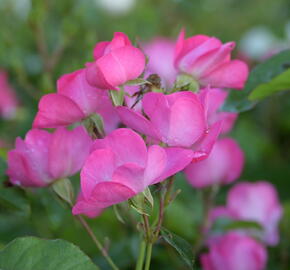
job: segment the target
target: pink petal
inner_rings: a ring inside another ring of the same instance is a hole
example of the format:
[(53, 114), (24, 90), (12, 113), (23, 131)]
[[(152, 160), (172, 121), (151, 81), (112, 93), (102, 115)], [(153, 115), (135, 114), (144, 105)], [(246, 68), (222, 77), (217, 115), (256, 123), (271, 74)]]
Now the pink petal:
[(115, 32), (112, 41), (111, 41), (108, 49), (109, 49), (108, 53), (119, 48), (121, 48), (125, 46), (132, 46), (131, 42), (126, 34), (125, 34), (121, 32)]
[(89, 116), (91, 114), (97, 112), (98, 108), (102, 107), (102, 104), (104, 97), (107, 97), (107, 92), (103, 90), (97, 89), (96, 87), (92, 87), (87, 81), (85, 73), (85, 69), (81, 69), (76, 71), (72, 73), (63, 75), (57, 82), (58, 95), (59, 94), (66, 96), (75, 102), (83, 112), (85, 116)]
[(195, 75), (194, 76), (198, 78), (202, 76), (204, 76), (220, 66), (222, 64), (229, 61), (231, 52), (234, 48), (235, 47), (235, 43), (233, 42), (229, 42), (223, 45), (222, 45), (218, 48), (212, 50), (204, 54), (197, 58), (193, 65), (190, 67), (191, 73)]
[(51, 143), (49, 149), (49, 169), (54, 178), (58, 179), (71, 176), (78, 172), (82, 167), (85, 161), (89, 154), (92, 145), (92, 141), (90, 137), (81, 125), (73, 130), (68, 130), (65, 128), (60, 128), (55, 131), (52, 137)]
[(143, 53), (138, 49), (132, 46), (124, 46), (126, 47), (119, 48), (104, 56), (98, 59), (96, 62), (97, 67), (103, 75), (105, 79), (108, 83), (114, 87), (120, 86), (129, 80), (136, 79), (143, 72), (145, 65), (145, 57)]
[(168, 39), (159, 37), (148, 43), (143, 46), (145, 54), (149, 57), (149, 61), (146, 68), (150, 73), (154, 73), (158, 74), (161, 78), (165, 87), (169, 87), (173, 86), (173, 84), (176, 78), (177, 72), (174, 66), (174, 49), (175, 45), (174, 42)]
[(116, 156), (117, 167), (123, 165), (127, 163), (133, 163), (141, 167), (145, 168), (147, 160), (147, 149), (144, 141), (140, 135), (129, 129), (125, 128), (121, 128), (114, 131), (110, 134), (104, 139), (96, 140), (93, 146), (93, 149), (112, 149), (112, 150)]
[(78, 196), (77, 201), (72, 210), (73, 215), (76, 215), (83, 214), (90, 218), (94, 218), (98, 216), (102, 213), (104, 209), (102, 208), (97, 208), (94, 204), (90, 202), (85, 200), (81, 192), (80, 193)]
[(207, 54), (207, 53), (220, 47), (222, 44), (219, 40), (213, 37), (210, 37), (199, 35), (186, 40), (185, 43), (183, 50), (178, 58), (177, 62), (178, 68), (182, 71), (186, 72), (190, 72), (197, 59), (203, 55)]
[(160, 137), (157, 130), (155, 128), (150, 121), (140, 114), (140, 113), (126, 107), (122, 107), (120, 106), (118, 107), (117, 108), (117, 112), (122, 122), (127, 126), (143, 134), (151, 137), (157, 139), (161, 138)]
[(239, 89), (243, 88), (246, 80), (247, 80), (248, 74), (249, 73), (247, 65), (243, 62), (238, 60), (233, 60), (222, 65), (204, 77), (200, 78), (200, 82), (204, 85), (208, 85), (208, 84), (216, 87), (229, 88), (234, 88)]
[(208, 131), (204, 136), (199, 142), (195, 144), (193, 149), (194, 151), (193, 159), (192, 162), (195, 162), (203, 160), (206, 158), (207, 158), (211, 151), (213, 146), (217, 139), (220, 133), (222, 125), (222, 122), (218, 122), (214, 124), (208, 129)]
[(29, 187), (40, 187), (45, 186), (48, 184), (47, 179), (43, 179), (40, 174), (38, 170), (33, 170), (33, 167), (31, 166), (31, 162), (28, 157), (24, 154), (15, 150), (13, 150), (8, 152), (8, 168), (6, 172), (10, 179), (10, 182), (15, 185), (19, 185)]
[(85, 116), (76, 103), (70, 99), (64, 96), (57, 94), (49, 94), (42, 97), (39, 103), (39, 110), (34, 120), (33, 125), (34, 128), (54, 128), (69, 125), (76, 122), (81, 121)]
[(240, 176), (243, 166), (244, 162), (244, 158), (243, 153), (239, 146), (233, 139), (229, 138), (225, 138), (219, 140), (215, 143), (211, 152), (207, 158), (199, 162), (190, 164), (185, 170), (185, 172), (187, 179), (193, 186), (197, 188), (201, 188), (216, 184), (228, 184), (235, 180)]
[(17, 97), (16, 97), (14, 89), (10, 86), (8, 79), (7, 73), (4, 71), (0, 69), (0, 116), (7, 119), (14, 117), (18, 103)]
[(110, 43), (109, 41), (105, 41), (97, 43), (93, 51), (93, 56), (95, 60), (99, 59), (101, 57), (105, 54), (105, 51), (107, 47)]
[(170, 108), (167, 100), (165, 95), (161, 93), (155, 93), (151, 92), (146, 94), (145, 94), (142, 101), (143, 107), (145, 114), (149, 117), (151, 122), (160, 135), (161, 137), (160, 139), (165, 142), (167, 141), (169, 129), (170, 121)]
[(170, 114), (170, 121), (167, 144), (171, 146), (178, 146), (189, 147), (193, 145), (203, 134), (206, 128), (206, 124), (205, 119), (203, 107), (196, 96), (196, 99), (182, 98), (178, 99), (171, 107)]
[(92, 199), (97, 207), (104, 208), (127, 200), (130, 198), (134, 197), (136, 194), (133, 190), (126, 186), (122, 184), (115, 182), (101, 182), (96, 185), (93, 191), (92, 195)]
[(116, 167), (116, 159), (115, 155), (113, 151), (109, 149), (98, 149), (91, 153), (87, 159), (81, 171), (81, 187), (82, 193), (85, 199), (88, 200), (92, 193), (95, 186), (99, 183), (109, 181), (112, 179), (113, 173)]
[(166, 152), (162, 147), (155, 145), (152, 146), (148, 148), (148, 158), (146, 168), (145, 170), (144, 181), (146, 185), (149, 185), (163, 173), (167, 164), (167, 156)]
[(88, 82), (91, 86), (97, 87), (101, 89), (108, 90), (112, 89), (113, 90), (117, 90), (117, 88), (109, 83), (106, 79), (102, 71), (98, 65), (97, 62), (92, 62), (94, 63), (87, 63), (86, 66), (86, 78)]
[(164, 180), (180, 171), (182, 171), (192, 160), (192, 156), (193, 154), (191, 150), (187, 150), (182, 148), (177, 148), (171, 147), (173, 148), (164, 148), (165, 151), (167, 156), (167, 162), (165, 167), (164, 170), (161, 175), (154, 180), (151, 184), (155, 184)]
[(52, 179), (52, 178), (48, 171), (48, 149), (51, 139), (51, 134), (46, 131), (42, 130), (33, 129), (28, 132), (26, 136), (24, 141), (19, 138), (16, 139), (16, 149), (9, 152), (8, 159), (8, 170), (7, 172), (11, 179), (14, 184), (20, 184), (24, 186), (44, 186), (48, 184)]
[(128, 163), (126, 164), (121, 166), (117, 168), (114, 172), (111, 182), (118, 183), (128, 187), (133, 191), (136, 193), (143, 191), (145, 187), (144, 182), (144, 171), (145, 169), (133, 163)]

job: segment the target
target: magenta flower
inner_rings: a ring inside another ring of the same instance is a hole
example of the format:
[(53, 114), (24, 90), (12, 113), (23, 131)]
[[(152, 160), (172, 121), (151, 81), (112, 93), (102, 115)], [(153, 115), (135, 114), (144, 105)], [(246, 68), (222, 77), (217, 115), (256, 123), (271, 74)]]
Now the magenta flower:
[(50, 133), (44, 130), (33, 129), (28, 132), (24, 140), (17, 138), (15, 148), (8, 153), (8, 168), (7, 173), (12, 184), (30, 187), (40, 187), (47, 186), (55, 180), (71, 176), (78, 172), (83, 165), (85, 160), (89, 154), (92, 144), (92, 140), (91, 139), (83, 127), (78, 127), (70, 131), (64, 128), (57, 129), (54, 133)]
[(10, 85), (8, 81), (7, 75), (5, 71), (1, 70), (0, 71), (0, 117), (2, 117), (6, 119), (8, 119), (14, 116), (18, 105), (18, 102), (15, 94), (14, 91)]
[(69, 74), (64, 75), (57, 81), (57, 93), (49, 94), (42, 97), (39, 103), (39, 110), (34, 120), (33, 125), (34, 128), (55, 128), (69, 125), (84, 119), (95, 113), (99, 114), (103, 117), (105, 125), (105, 131), (110, 132), (116, 128), (119, 121), (116, 111), (112, 104), (107, 92), (96, 88), (89, 85), (85, 77), (85, 70), (81, 69)]
[(229, 191), (227, 199), (227, 204), (226, 208), (234, 219), (243, 220), (255, 221), (261, 224), (264, 228), (261, 237), (266, 244), (271, 245), (275, 245), (279, 242), (279, 238), (278, 225), (281, 218), (283, 210), (279, 200), (277, 192), (272, 184), (264, 181), (254, 183), (246, 182), (240, 183), (236, 185)]
[(141, 133), (146, 135), (157, 141), (163, 142), (169, 146), (189, 148), (195, 151), (194, 159), (202, 159), (206, 157), (210, 151), (220, 131), (221, 123), (216, 123), (208, 127), (207, 120), (207, 113), (205, 108), (206, 98), (200, 99), (199, 96), (191, 92), (185, 91), (175, 93), (168, 95), (152, 92), (145, 94), (142, 100), (142, 105), (145, 117), (140, 112), (124, 107), (118, 107), (117, 110), (122, 122), (129, 127), (134, 129)]
[(192, 75), (202, 86), (210, 85), (211, 87), (232, 88), (240, 89), (244, 87), (244, 84), (248, 76), (248, 68), (246, 64), (239, 60), (231, 60), (231, 53), (235, 46), (235, 42), (230, 42), (223, 44), (216, 38), (203, 35), (198, 35), (185, 39), (185, 32), (182, 30), (177, 41), (175, 51), (175, 67), (181, 72)]
[(161, 77), (164, 87), (172, 87), (177, 75), (177, 71), (174, 66), (174, 54), (175, 42), (166, 38), (158, 37), (153, 40), (147, 43), (142, 46), (146, 55), (147, 55), (149, 60), (146, 69), (146, 73), (151, 74), (156, 73)]
[(232, 232), (223, 236), (217, 241), (210, 244), (209, 249), (209, 253), (201, 255), (201, 260), (202, 266), (204, 270), (261, 270), (265, 269), (267, 260), (267, 252), (264, 246), (252, 238), (244, 236)]
[(101, 42), (97, 44), (94, 50), (94, 56), (95, 62), (87, 64), (86, 74), (88, 82), (93, 86), (103, 89), (110, 90), (108, 89), (118, 90), (118, 86), (122, 85), (128, 81), (138, 78), (144, 70), (145, 66), (145, 57), (141, 50), (133, 46), (128, 38), (124, 33), (116, 32), (111, 42)]
[(186, 167), (185, 171), (186, 179), (193, 187), (198, 188), (202, 188), (210, 186), (216, 184), (228, 184), (232, 182), (237, 179), (240, 175), (242, 171), (244, 163), (244, 155), (240, 147), (236, 141), (230, 138), (224, 138), (216, 141), (214, 145), (212, 150), (207, 159), (197, 163), (193, 163)]
[(163, 148), (157, 145), (150, 146), (148, 150), (141, 136), (129, 129), (117, 129), (105, 138), (96, 140), (93, 147), (94, 151), (89, 156), (81, 172), (81, 195), (73, 209), (73, 214), (88, 214), (97, 213), (103, 208), (125, 201), (143, 191), (150, 185), (155, 184), (180, 171), (192, 160), (192, 151), (178, 148)]

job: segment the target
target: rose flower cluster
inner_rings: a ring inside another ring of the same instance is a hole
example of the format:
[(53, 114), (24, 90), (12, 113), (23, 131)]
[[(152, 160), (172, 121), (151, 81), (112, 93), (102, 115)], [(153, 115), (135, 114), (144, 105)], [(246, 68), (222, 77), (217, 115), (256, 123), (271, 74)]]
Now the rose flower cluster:
[[(229, 91), (237, 91), (243, 88), (248, 76), (248, 67), (243, 61), (230, 59), (235, 45), (234, 41), (223, 44), (218, 38), (201, 35), (185, 38), (185, 34), (182, 30), (176, 42), (163, 38), (157, 38), (137, 49), (124, 33), (115, 33), (112, 41), (99, 42), (94, 48), (92, 62), (85, 64), (83, 68), (64, 75), (57, 80), (57, 92), (44, 95), (39, 102), (38, 109), (32, 128), (27, 134), (25, 139), (17, 138), (15, 148), (8, 153), (8, 172), (11, 183), (25, 187), (44, 187), (80, 172), (80, 191), (72, 210), (73, 215), (83, 214), (92, 218), (98, 216), (107, 207), (126, 201), (144, 191), (150, 186), (161, 182), (183, 170), (187, 180), (195, 188), (206, 188), (229, 184), (238, 179), (243, 169), (244, 155), (238, 143), (227, 135), (232, 128), (238, 116), (236, 113), (224, 112), (220, 110), (227, 97)], [(257, 183), (242, 182), (231, 188), (228, 194), (226, 206), (214, 207), (208, 214), (209, 226), (204, 229), (207, 236), (206, 244), (209, 251), (201, 256), (201, 263), (204, 270), (237, 270), (241, 269), (258, 270), (264, 269), (267, 258), (265, 244), (273, 245), (278, 242), (277, 227), (282, 211), (275, 189), (269, 183), (262, 181)], [(210, 228), (221, 216), (236, 220), (246, 220), (258, 222), (263, 231), (233, 230), (225, 234), (212, 234)]]

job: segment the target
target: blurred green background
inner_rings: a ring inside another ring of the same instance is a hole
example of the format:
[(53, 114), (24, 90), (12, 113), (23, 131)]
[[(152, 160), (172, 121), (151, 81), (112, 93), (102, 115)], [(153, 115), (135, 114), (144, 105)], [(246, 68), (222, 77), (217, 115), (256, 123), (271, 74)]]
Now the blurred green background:
[[(250, 57), (253, 65), (261, 59), (261, 55), (256, 57), (251, 47), (261, 54), (260, 48), (264, 48), (265, 52), (290, 46), (289, 24), (290, 20), (290, 0), (126, 0), (119, 6), (120, 0), (114, 1), (109, 5), (102, 0), (0, 0), (0, 67), (8, 71), (11, 84), (16, 89), (21, 105), (15, 118), (8, 121), (0, 120), (0, 137), (12, 145), (17, 136), (24, 136), (29, 129), (37, 109), (37, 102), (44, 93), (55, 91), (55, 82), (59, 76), (83, 67), (85, 63), (92, 60), (92, 50), (97, 41), (110, 40), (114, 31), (123, 31), (135, 42), (148, 41), (156, 36), (165, 36), (175, 39), (182, 27), (186, 29), (188, 36), (200, 33), (216, 36), (223, 41), (237, 41), (236, 54)], [(281, 241), (278, 247), (270, 249), (270, 259), (267, 269), (290, 270), (290, 116), (290, 93), (286, 92), (267, 99), (252, 110), (241, 114), (231, 135), (239, 141), (246, 155), (246, 166), (241, 179), (253, 181), (258, 180), (268, 180), (276, 186), (285, 209), (285, 214), (281, 226)], [(74, 221), (67, 209), (51, 198), (52, 194), (49, 190), (25, 191), (2, 185), (0, 192), (0, 247), (16, 237), (26, 235), (34, 235), (47, 238), (63, 238), (77, 244), (101, 266), (105, 263), (80, 227)], [(137, 255), (138, 235), (132, 235), (132, 227), (122, 225), (116, 218), (111, 208), (99, 218), (91, 221), (100, 239), (106, 238), (113, 256), (122, 269), (131, 269)], [(190, 189), (180, 174), (178, 185), (182, 190), (176, 201), (168, 210), (166, 221), (166, 227), (193, 243), (195, 238), (201, 215), (200, 191)], [(173, 249), (158, 244), (154, 249), (153, 265), (151, 269), (186, 269)], [(223, 204), (227, 187), (221, 191), (217, 200)], [(9, 147), (0, 150), (3, 159)], [(2, 176), (6, 166), (1, 162)], [(1, 181), (7, 180), (3, 175)], [(168, 257), (171, 261), (168, 266)]]

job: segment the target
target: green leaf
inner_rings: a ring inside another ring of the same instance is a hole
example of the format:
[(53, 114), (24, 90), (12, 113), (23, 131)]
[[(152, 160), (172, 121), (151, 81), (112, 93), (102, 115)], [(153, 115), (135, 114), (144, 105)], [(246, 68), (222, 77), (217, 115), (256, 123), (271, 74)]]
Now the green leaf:
[(93, 114), (90, 118), (93, 122), (95, 126), (100, 134), (100, 135), (105, 136), (104, 123), (102, 116), (98, 114)]
[(259, 100), (267, 97), (277, 92), (281, 91), (290, 90), (290, 69), (289, 69), (285, 71), (268, 83), (264, 84), (262, 84), (252, 91), (250, 95), (249, 96), (249, 100)]
[(53, 183), (52, 187), (55, 193), (62, 199), (70, 205), (73, 205), (74, 199), (74, 193), (72, 185), (70, 179), (66, 178), (62, 178), (64, 179), (59, 179), (59, 180)]
[(257, 101), (271, 95), (276, 92), (290, 89), (290, 50), (286, 50), (279, 53), (268, 59), (264, 62), (258, 65), (252, 70), (246, 83), (245, 88), (241, 91), (231, 90), (229, 95), (222, 109), (224, 111), (239, 112), (246, 111), (252, 108), (256, 105)]
[(122, 106), (124, 101), (124, 91), (122, 87), (120, 87), (120, 90), (110, 90), (110, 93), (112, 101), (115, 107), (116, 106)]
[(138, 213), (147, 215), (149, 216), (152, 211), (154, 202), (149, 188), (146, 189), (141, 193), (138, 194), (129, 200), (129, 205), (138, 212)]
[(161, 233), (163, 239), (177, 251), (183, 260), (189, 268), (189, 269), (193, 269), (194, 265), (194, 259), (192, 249), (192, 247), (187, 241), (180, 237), (176, 235), (164, 228), (162, 228)]
[(260, 224), (254, 221), (238, 220), (233, 220), (229, 218), (223, 217), (216, 219), (216, 220), (213, 225), (211, 230), (214, 232), (221, 232), (223, 233), (231, 230), (248, 229), (253, 229), (261, 231), (263, 228)]
[(24, 237), (15, 239), (0, 251), (0, 270), (57, 270), (55, 269), (63, 270), (96, 270), (99, 268), (94, 265), (87, 255), (86, 255), (76, 246), (64, 240), (56, 239), (58, 240), (47, 240), (34, 237)]
[(126, 85), (131, 86), (137, 86), (147, 84), (151, 84), (150, 82), (142, 78), (136, 78), (138, 79), (131, 80), (126, 82)]

